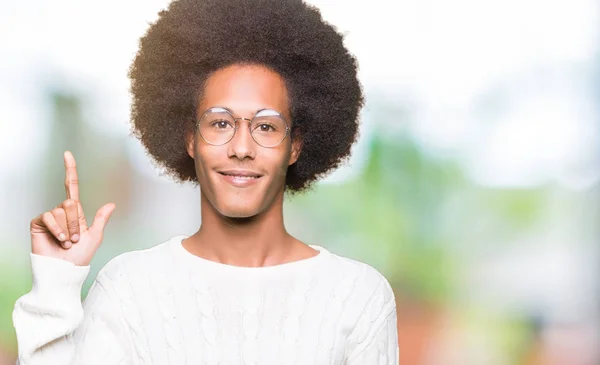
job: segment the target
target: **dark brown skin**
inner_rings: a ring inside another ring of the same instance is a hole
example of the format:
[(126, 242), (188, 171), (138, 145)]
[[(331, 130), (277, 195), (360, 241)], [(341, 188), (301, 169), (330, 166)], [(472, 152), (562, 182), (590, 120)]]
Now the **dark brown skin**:
[[(252, 139), (245, 120), (240, 120), (238, 130), (232, 140), (224, 145), (216, 146), (206, 143), (198, 133), (188, 136), (187, 147), (188, 154), (195, 160), (196, 172), (201, 189), (201, 201), (202, 223), (198, 231), (183, 242), (183, 246), (191, 253), (213, 261), (231, 265), (249, 267), (271, 266), (299, 260), (315, 256), (318, 252), (290, 235), (285, 229), (283, 219), (283, 203), (286, 169), (297, 160), (301, 151), (301, 143), (298, 139), (292, 142), (289, 135), (280, 145), (270, 148), (261, 147)], [(268, 108), (281, 112), (290, 122), (288, 94), (283, 78), (277, 73), (260, 65), (233, 65), (217, 71), (208, 78), (198, 109), (199, 116), (208, 108), (216, 106), (226, 107), (234, 112), (237, 117), (251, 118), (260, 109)], [(227, 183), (219, 172), (231, 169), (248, 170), (262, 175), (255, 184), (245, 187), (238, 187)]]

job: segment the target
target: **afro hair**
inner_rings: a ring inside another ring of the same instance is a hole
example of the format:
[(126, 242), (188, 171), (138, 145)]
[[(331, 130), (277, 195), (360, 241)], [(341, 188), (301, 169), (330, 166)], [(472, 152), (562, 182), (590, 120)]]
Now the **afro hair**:
[(364, 102), (361, 86), (357, 78), (357, 62), (343, 45), (343, 38), (334, 27), (323, 20), (319, 10), (298, 0), (174, 0), (159, 16), (140, 40), (139, 49), (129, 71), (132, 97), (131, 116), (132, 132), (142, 143), (157, 165), (178, 182), (197, 182), (194, 161), (186, 152), (185, 141), (188, 134), (194, 131), (198, 103), (205, 82), (212, 72), (233, 64), (258, 64), (278, 72), (284, 79), (289, 93), (292, 122), (292, 138), (302, 138), (302, 150), (298, 161), (289, 167), (286, 176), (286, 191), (297, 192), (305, 190), (315, 181), (342, 163), (349, 155), (358, 133), (358, 116)]

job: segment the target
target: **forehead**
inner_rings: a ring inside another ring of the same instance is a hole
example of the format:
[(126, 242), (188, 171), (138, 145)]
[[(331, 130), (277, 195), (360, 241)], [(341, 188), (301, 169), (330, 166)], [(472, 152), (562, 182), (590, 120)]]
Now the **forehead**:
[(287, 88), (282, 76), (268, 68), (258, 65), (233, 65), (216, 71), (210, 75), (205, 84), (198, 110), (200, 114), (208, 108), (216, 106), (226, 107), (239, 116), (252, 116), (260, 109), (271, 109), (281, 112), (284, 116), (288, 116), (289, 104)]

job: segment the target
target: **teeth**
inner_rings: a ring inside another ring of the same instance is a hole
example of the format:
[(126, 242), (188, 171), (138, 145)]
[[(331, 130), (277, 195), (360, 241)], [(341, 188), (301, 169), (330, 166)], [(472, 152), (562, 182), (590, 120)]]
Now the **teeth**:
[(258, 177), (250, 176), (242, 176), (234, 175), (230, 175), (228, 176), (232, 176), (238, 179), (254, 179)]

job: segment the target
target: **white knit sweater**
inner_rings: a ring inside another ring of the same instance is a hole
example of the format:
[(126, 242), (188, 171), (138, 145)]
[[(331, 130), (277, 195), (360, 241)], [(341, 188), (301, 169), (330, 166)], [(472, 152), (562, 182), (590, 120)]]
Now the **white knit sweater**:
[(269, 365), (295, 364), (308, 365), (398, 365), (397, 323), (395, 299), (388, 281), (374, 268), (366, 264), (334, 254), (321, 246), (310, 245), (320, 253), (308, 259), (267, 267), (243, 267), (224, 264), (191, 255), (180, 243), (186, 236), (181, 235), (149, 249), (125, 253), (111, 260), (98, 274), (83, 305), (81, 301), (81, 287), (89, 272), (89, 266), (82, 267), (60, 260), (31, 254), (33, 277), (32, 290), (16, 301), (13, 316), (19, 350), (19, 365), (101, 364), (106, 365), (193, 364), (248, 365), (252, 364)]

